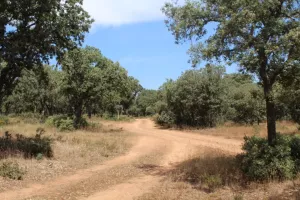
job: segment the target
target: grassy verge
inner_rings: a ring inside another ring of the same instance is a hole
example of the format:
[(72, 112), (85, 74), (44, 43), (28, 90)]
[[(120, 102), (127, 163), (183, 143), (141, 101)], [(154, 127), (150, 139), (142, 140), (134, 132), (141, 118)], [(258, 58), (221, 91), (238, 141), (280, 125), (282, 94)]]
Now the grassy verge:
[(152, 191), (141, 196), (136, 200), (182, 200), (205, 199), (219, 199), (238, 200), (251, 199), (255, 200), (262, 199), (299, 199), (300, 195), (300, 177), (292, 181), (278, 182), (274, 181), (272, 182), (260, 183), (250, 182), (246, 181), (238, 167), (238, 163), (236, 163), (235, 157), (226, 155), (224, 152), (201, 148), (199, 152), (187, 159), (186, 161), (174, 166), (174, 168), (167, 173), (162, 184), (152, 190)]
[[(26, 157), (22, 152), (14, 151), (8, 151), (0, 160), (0, 166), (4, 166), (0, 174), (4, 174), (5, 178), (0, 176), (0, 191), (4, 191), (10, 189), (17, 189), (23, 187), (28, 183), (46, 181), (61, 175), (65, 175), (75, 170), (89, 167), (95, 165), (124, 153), (132, 146), (130, 134), (119, 129), (102, 125), (97, 126), (83, 130), (79, 130), (70, 132), (61, 132), (54, 128), (38, 123), (28, 123), (18, 119), (9, 119), (13, 123), (0, 127), (0, 135), (4, 136), (4, 133), (8, 131), (12, 138), (16, 138), (17, 134), (21, 134), (25, 138), (36, 138), (36, 130), (46, 130), (42, 137), (51, 138), (52, 141), (51, 146), (53, 156), (49, 158), (46, 156), (42, 156)], [(13, 178), (16, 179), (23, 179), (22, 181), (10, 179), (8, 174), (13, 174), (17, 166), (20, 166), (22, 171), (22, 178)], [(11, 167), (7, 167), (7, 163), (17, 163), (15, 164), (10, 164)], [(9, 172), (2, 172), (7, 169)], [(17, 141), (17, 139), (12, 139), (12, 141)], [(13, 145), (18, 147), (23, 145)]]
[[(254, 135), (262, 137), (266, 137), (267, 129), (267, 125), (266, 123), (262, 123), (259, 125), (241, 125), (229, 123), (224, 124), (226, 125), (222, 125), (215, 128), (202, 129), (188, 128), (184, 128), (185, 131), (189, 131), (194, 133), (208, 135), (225, 137), (225, 138), (242, 140), (245, 136), (254, 136)], [(298, 126), (297, 124), (292, 122), (286, 121), (280, 121), (278, 122), (277, 123), (277, 131), (281, 133), (282, 134), (294, 134), (299, 133)]]

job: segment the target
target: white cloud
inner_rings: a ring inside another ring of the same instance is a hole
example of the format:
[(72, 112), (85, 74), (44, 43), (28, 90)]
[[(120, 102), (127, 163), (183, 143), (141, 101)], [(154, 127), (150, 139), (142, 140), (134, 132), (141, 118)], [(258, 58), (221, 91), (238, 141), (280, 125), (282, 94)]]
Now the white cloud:
[(110, 26), (117, 26), (125, 24), (154, 21), (158, 20), (162, 20), (164, 17), (163, 12), (162, 14), (161, 9), (166, 1), (171, 1), (169, 0), (84, 0), (84, 7), (90, 14), (95, 20), (95, 25)]

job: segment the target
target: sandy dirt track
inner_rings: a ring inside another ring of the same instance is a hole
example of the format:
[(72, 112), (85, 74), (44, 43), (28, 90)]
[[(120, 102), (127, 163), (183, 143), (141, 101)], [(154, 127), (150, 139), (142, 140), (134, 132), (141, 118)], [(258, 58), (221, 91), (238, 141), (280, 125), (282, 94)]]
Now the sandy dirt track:
[[(133, 199), (149, 191), (153, 187), (158, 185), (162, 179), (163, 175), (144, 173), (138, 171), (132, 176), (127, 179), (123, 178), (121, 182), (110, 180), (110, 184), (107, 184), (106, 187), (100, 187), (102, 180), (97, 181), (97, 175), (108, 172), (113, 169), (118, 170), (119, 175), (114, 177), (107, 176), (112, 179), (122, 176), (122, 170), (127, 166), (131, 166), (133, 171), (133, 163), (143, 157), (150, 155), (154, 152), (158, 152), (162, 158), (159, 161), (159, 171), (168, 170), (175, 164), (179, 163), (187, 159), (189, 155), (199, 147), (207, 147), (223, 151), (229, 154), (236, 154), (241, 152), (242, 141), (211, 136), (190, 133), (186, 132), (169, 130), (164, 130), (156, 127), (154, 123), (148, 119), (140, 119), (130, 123), (123, 123), (117, 124), (125, 130), (138, 135), (137, 143), (133, 147), (126, 155), (118, 157), (114, 159), (83, 170), (79, 170), (71, 176), (63, 176), (44, 184), (36, 184), (30, 185), (26, 188), (16, 191), (7, 191), (0, 194), (0, 200), (18, 200), (29, 199), (33, 200), (52, 199), (71, 199), (94, 200), (112, 200), (117, 199), (128, 200)], [(79, 193), (70, 195), (75, 190), (83, 190), (79, 196)], [(93, 184), (93, 190), (83, 191), (87, 188), (89, 188), (89, 184)], [(84, 184), (86, 186), (82, 189), (77, 189)]]

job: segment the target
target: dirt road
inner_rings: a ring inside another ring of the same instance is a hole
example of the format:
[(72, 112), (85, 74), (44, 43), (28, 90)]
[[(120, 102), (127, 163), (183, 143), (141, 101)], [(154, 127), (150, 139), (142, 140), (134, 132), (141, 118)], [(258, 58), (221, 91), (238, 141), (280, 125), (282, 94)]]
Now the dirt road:
[[(31, 200), (54, 199), (71, 199), (94, 200), (109, 200), (120, 199), (125, 200), (133, 199), (149, 191), (153, 187), (158, 185), (163, 178), (163, 173), (153, 173), (156, 171), (166, 171), (176, 164), (185, 160), (201, 146), (221, 150), (230, 154), (235, 154), (241, 152), (241, 146), (242, 142), (238, 140), (227, 139), (220, 137), (201, 135), (185, 132), (158, 129), (151, 120), (145, 119), (141, 119), (131, 123), (122, 123), (118, 125), (128, 132), (134, 133), (139, 136), (137, 142), (134, 146), (127, 154), (93, 167), (78, 171), (72, 175), (60, 177), (50, 182), (43, 184), (35, 184), (21, 190), (15, 191), (8, 191), (0, 194), (0, 200), (19, 200), (26, 199)], [(143, 161), (149, 159), (154, 159), (156, 164), (155, 166), (150, 165), (151, 162)], [(151, 173), (147, 172), (148, 167), (152, 169)]]

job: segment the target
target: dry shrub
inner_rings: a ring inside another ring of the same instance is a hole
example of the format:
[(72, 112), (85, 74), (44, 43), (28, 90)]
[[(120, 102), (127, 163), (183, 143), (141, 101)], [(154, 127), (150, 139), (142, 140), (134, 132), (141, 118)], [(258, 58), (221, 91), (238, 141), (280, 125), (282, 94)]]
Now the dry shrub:
[(0, 164), (0, 176), (11, 179), (16, 180), (22, 180), (25, 173), (26, 172), (22, 169), (20, 167), (18, 163), (10, 162), (4, 162)]
[(176, 166), (176, 169), (171, 172), (171, 176), (174, 181), (182, 181), (187, 182), (193, 185), (198, 188), (202, 189), (208, 192), (212, 192), (216, 189), (225, 186), (232, 186), (238, 184), (244, 184), (243, 180), (243, 176), (240, 170), (235, 156), (231, 156), (219, 153), (216, 154), (215, 152), (207, 151), (199, 157), (193, 158), (186, 161)]
[(9, 132), (5, 132), (5, 135), (2, 137), (0, 137), (0, 158), (5, 158), (11, 156), (21, 155), (25, 158), (31, 158), (36, 157), (39, 155), (43, 155), (49, 158), (53, 156), (53, 153), (51, 145), (52, 143), (52, 139), (48, 137), (42, 136), (44, 130), (42, 129), (37, 129), (36, 134), (35, 136), (31, 137), (27, 137), (21, 134), (16, 134), (15, 137), (11, 134)]

